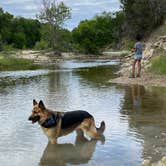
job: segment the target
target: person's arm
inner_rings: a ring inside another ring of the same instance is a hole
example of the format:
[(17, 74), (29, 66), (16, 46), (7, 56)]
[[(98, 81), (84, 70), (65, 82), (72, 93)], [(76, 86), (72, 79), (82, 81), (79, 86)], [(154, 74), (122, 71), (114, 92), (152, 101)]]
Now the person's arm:
[(137, 52), (136, 51), (136, 48), (132, 48), (131, 51), (133, 53)]
[(131, 49), (131, 52), (134, 53), (136, 52), (136, 44), (133, 46), (135, 47)]

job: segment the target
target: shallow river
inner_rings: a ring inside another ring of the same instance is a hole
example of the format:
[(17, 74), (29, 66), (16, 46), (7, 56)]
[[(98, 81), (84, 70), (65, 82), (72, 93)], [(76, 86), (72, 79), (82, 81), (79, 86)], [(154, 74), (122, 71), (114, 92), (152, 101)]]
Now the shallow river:
[[(166, 154), (166, 88), (157, 88), (138, 86), (127, 86), (108, 83), (108, 80), (114, 77), (113, 73), (117, 70), (118, 66), (116, 61), (93, 61), (93, 62), (68, 61), (59, 64), (55, 70), (18, 71), (16, 72), (0, 72), (0, 121), (1, 125), (0, 134), (0, 166), (71, 166), (75, 165), (90, 166), (137, 166), (145, 159), (152, 158), (154, 161)], [(58, 139), (59, 145), (52, 145), (48, 144), (47, 138), (42, 132), (38, 124), (31, 124), (28, 120), (32, 107), (32, 99), (38, 100), (42, 99), (47, 107), (57, 111), (86, 110), (92, 114), (95, 118), (97, 127), (103, 119), (106, 122), (105, 141), (95, 141), (88, 138), (79, 140), (74, 133)]]

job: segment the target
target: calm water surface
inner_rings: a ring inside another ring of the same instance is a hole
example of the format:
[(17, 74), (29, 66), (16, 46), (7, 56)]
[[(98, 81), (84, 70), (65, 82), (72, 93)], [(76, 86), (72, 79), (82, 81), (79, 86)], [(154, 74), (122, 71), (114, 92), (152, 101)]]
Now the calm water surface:
[[(153, 88), (134, 85), (135, 86), (122, 86), (115, 84), (109, 84), (108, 80), (113, 77), (113, 74), (118, 66), (116, 61), (88, 61), (84, 62), (72, 61), (67, 61), (58, 65), (56, 70), (18, 71), (16, 72), (0, 72), (0, 120), (1, 124), (0, 139), (0, 165), (5, 166), (71, 166), (75, 165), (88, 166), (138, 166), (144, 159), (151, 158), (155, 160), (166, 154), (166, 88)], [(87, 138), (77, 138), (75, 132), (59, 139), (59, 145), (52, 145), (48, 144), (47, 138), (42, 132), (38, 124), (33, 125), (27, 120), (32, 108), (32, 101), (34, 98), (38, 100), (42, 99), (45, 103), (47, 107), (59, 111), (86, 110), (92, 114), (95, 118), (97, 127), (103, 119), (106, 123), (105, 141), (94, 141)]]

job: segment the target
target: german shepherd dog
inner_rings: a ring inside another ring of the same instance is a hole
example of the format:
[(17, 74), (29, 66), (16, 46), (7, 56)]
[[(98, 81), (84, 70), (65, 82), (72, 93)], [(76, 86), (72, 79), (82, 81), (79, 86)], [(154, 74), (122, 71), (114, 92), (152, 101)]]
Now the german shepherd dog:
[(77, 130), (76, 131), (81, 129), (85, 134), (89, 136), (93, 139), (101, 139), (103, 135), (103, 133), (105, 129), (105, 123), (106, 122), (102, 121), (99, 128), (96, 128), (94, 119), (92, 115), (85, 111), (80, 110), (76, 111), (66, 112), (58, 112), (47, 109), (44, 104), (42, 100), (39, 103), (35, 100), (33, 100), (33, 108), (32, 113), (29, 119), (33, 123), (38, 122), (51, 144), (56, 144), (57, 142), (58, 137), (60, 137), (68, 134), (75, 130)]

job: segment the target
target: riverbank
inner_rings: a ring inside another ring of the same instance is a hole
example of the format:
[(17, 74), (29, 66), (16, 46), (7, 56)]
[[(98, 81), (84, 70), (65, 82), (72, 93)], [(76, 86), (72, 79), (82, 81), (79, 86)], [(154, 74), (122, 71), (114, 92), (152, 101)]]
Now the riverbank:
[(133, 58), (133, 55), (131, 54), (125, 55), (122, 60), (121, 66), (118, 72), (117, 73), (120, 77), (110, 80), (109, 81), (110, 83), (129, 84), (127, 85), (134, 84), (152, 86), (157, 86), (166, 87), (166, 36), (160, 36), (155, 38), (153, 37), (151, 37), (145, 44), (145, 48), (143, 53), (143, 57), (141, 62), (142, 66), (142, 69), (141, 78), (129, 78), (129, 77), (131, 74)]
[(108, 54), (98, 55), (94, 55), (69, 52), (64, 52), (59, 55), (55, 53), (52, 51), (46, 50), (42, 51), (28, 50), (12, 50), (10, 51), (6, 51), (0, 52), (0, 71), (19, 70), (27, 70), (45, 68), (49, 68), (53, 66), (57, 63), (61, 62), (65, 60), (70, 60), (74, 59), (79, 60), (94, 60), (98, 59), (105, 60), (119, 59), (124, 53), (125, 52), (111, 52)]
[(150, 160), (145, 160), (141, 166), (166, 166), (166, 156), (164, 156), (160, 161), (153, 163), (150, 162)]
[(104, 52), (100, 55), (86, 54), (70, 52), (62, 52), (61, 55), (59, 55), (52, 51), (48, 50), (43, 50), (39, 51), (33, 50), (12, 50), (10, 51), (6, 51), (0, 52), (0, 71), (11, 70), (22, 70), (31, 69), (46, 68), (54, 66), (57, 63), (61, 62), (65, 60), (74, 60), (72, 59), (79, 60), (98, 60), (105, 60), (122, 59), (120, 58), (127, 54), (126, 53), (125, 51), (121, 51), (113, 52), (112, 51)]
[(42, 65), (36, 64), (35, 64), (33, 60), (22, 58), (14, 56), (12, 56), (2, 53), (4, 54), (0, 54), (0, 71), (4, 71), (19, 70), (33, 70), (37, 69), (42, 68)]
[(103, 52), (103, 54), (101, 55), (86, 54), (70, 52), (62, 52), (61, 55), (58, 55), (53, 52), (49, 51), (41, 51), (27, 50), (23, 50), (19, 52), (18, 51), (17, 56), (21, 58), (30, 59), (34, 61), (36, 63), (45, 63), (49, 64), (52, 63), (56, 63), (65, 60), (70, 60), (75, 59), (80, 60), (97, 59), (103, 59), (105, 60), (110, 59), (108, 60), (116, 59), (120, 59), (126, 53), (125, 51), (115, 52)]
[(145, 73), (139, 78), (129, 78), (129, 76), (123, 76), (113, 79), (109, 80), (108, 82), (110, 83), (125, 84), (127, 85), (134, 84), (146, 86), (164, 87), (166, 87), (166, 75), (159, 75), (151, 73)]

